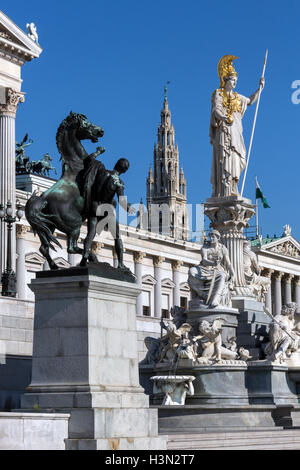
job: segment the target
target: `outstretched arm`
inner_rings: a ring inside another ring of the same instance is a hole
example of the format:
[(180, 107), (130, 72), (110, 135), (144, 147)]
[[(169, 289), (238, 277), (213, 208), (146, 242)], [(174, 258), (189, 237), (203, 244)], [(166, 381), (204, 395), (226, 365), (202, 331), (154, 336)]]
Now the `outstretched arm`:
[(260, 90), (262, 91), (264, 87), (265, 83), (265, 81), (263, 77), (260, 78), (259, 87), (249, 98), (248, 106), (249, 106), (253, 104), (257, 101), (259, 94)]

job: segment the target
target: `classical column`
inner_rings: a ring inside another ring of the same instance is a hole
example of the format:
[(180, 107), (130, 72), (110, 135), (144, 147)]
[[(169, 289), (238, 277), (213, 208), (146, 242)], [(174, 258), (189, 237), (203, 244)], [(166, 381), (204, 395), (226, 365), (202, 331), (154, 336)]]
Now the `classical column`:
[(243, 247), (245, 239), (243, 232), (244, 228), (248, 227), (248, 222), (255, 212), (255, 206), (248, 199), (237, 196), (231, 196), (229, 197), (214, 197), (207, 199), (204, 205), (204, 212), (211, 222), (211, 227), (219, 232), (221, 236), (221, 242), (227, 247), (231, 263), (235, 272), (235, 278), (232, 295), (234, 296), (253, 297), (253, 294), (245, 279)]
[(289, 303), (292, 302), (291, 287), (291, 282), (294, 276), (292, 274), (288, 274), (284, 276), (284, 281), (285, 299), (285, 303)]
[[(137, 283), (138, 287), (142, 288), (142, 265), (143, 259), (146, 255), (145, 253), (141, 252), (134, 252), (135, 272), (135, 274), (137, 278)], [(143, 315), (143, 297), (142, 293), (140, 293), (137, 298), (136, 309), (136, 313), (139, 317)]]
[(296, 277), (295, 278), (295, 301), (297, 304), (297, 308), (296, 312), (299, 313), (300, 313), (300, 277), (298, 276)]
[[(24, 102), (24, 94), (16, 91), (10, 88), (5, 88), (5, 103), (0, 104), (0, 202), (5, 206), (8, 201), (11, 201), (13, 207), (15, 210), (16, 198), (15, 161), (15, 119), (17, 107), (20, 102)], [(5, 268), (5, 262), (7, 246), (7, 228), (4, 222), (0, 223), (0, 268), (2, 273)], [(12, 235), (12, 269), (16, 269), (16, 247), (15, 224), (13, 224)]]
[(174, 289), (173, 290), (173, 305), (176, 306), (180, 306), (180, 268), (183, 264), (183, 261), (179, 260), (177, 260), (172, 262), (173, 274), (173, 281), (175, 285)]
[(30, 229), (29, 227), (21, 224), (17, 224), (16, 229), (16, 244), (17, 258), (16, 262), (17, 290), (17, 294), (18, 298), (24, 300), (26, 297), (26, 275), (25, 252), (25, 238), (26, 234)]
[(281, 282), (282, 276), (283, 278), (283, 273), (281, 272), (276, 272), (275, 275), (275, 310), (274, 315), (278, 314), (281, 312), (282, 304)]
[(161, 305), (162, 297), (161, 288), (162, 272), (161, 268), (162, 264), (165, 259), (164, 257), (158, 256), (154, 256), (153, 260), (154, 268), (154, 277), (157, 282), (156, 282), (154, 290), (155, 300), (155, 307), (154, 316), (157, 317), (161, 317)]
[[(270, 286), (266, 294), (265, 301), (265, 305), (271, 314), (272, 312), (272, 284), (270, 281)], [(271, 282), (272, 275), (274, 272), (274, 270), (270, 269), (265, 269), (262, 274), (264, 276), (270, 279)]]

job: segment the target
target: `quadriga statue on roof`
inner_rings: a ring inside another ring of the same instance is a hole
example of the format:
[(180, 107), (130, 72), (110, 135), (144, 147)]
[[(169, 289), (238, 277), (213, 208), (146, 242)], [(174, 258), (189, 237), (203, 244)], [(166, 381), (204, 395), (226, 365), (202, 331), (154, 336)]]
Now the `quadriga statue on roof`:
[(205, 243), (201, 249), (201, 261), (199, 265), (189, 269), (188, 283), (192, 292), (192, 296), (198, 298), (200, 305), (204, 308), (215, 308), (219, 306), (231, 306), (230, 284), (234, 284), (235, 276), (234, 269), (230, 261), (227, 248), (220, 242), (220, 233), (216, 230), (212, 230), (209, 235), (211, 240)]
[[(212, 96), (210, 130), (210, 141), (213, 147), (213, 153), (211, 179), (213, 190), (212, 197), (220, 197), (238, 195), (238, 184), (240, 176), (246, 165), (246, 152), (243, 135), (242, 119), (247, 108), (249, 106), (256, 102), (259, 94), (259, 89), (252, 95), (248, 98), (234, 91), (237, 83), (237, 74), (231, 62), (238, 57), (230, 55), (226, 55), (218, 62), (218, 72), (220, 80), (220, 85), (219, 89), (215, 90)], [(260, 78), (260, 85), (262, 89), (264, 86), (264, 78)]]

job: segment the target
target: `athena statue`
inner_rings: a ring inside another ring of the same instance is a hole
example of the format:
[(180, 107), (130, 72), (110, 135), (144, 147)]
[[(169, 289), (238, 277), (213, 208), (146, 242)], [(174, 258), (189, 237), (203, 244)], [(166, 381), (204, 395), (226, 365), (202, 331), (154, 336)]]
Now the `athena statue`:
[[(248, 98), (233, 91), (237, 83), (237, 74), (231, 62), (238, 57), (230, 55), (226, 55), (219, 60), (218, 68), (218, 72), (220, 80), (220, 85), (219, 89), (215, 90), (212, 96), (210, 131), (210, 141), (213, 147), (213, 153), (211, 179), (213, 190), (212, 197), (216, 197), (233, 196), (238, 195), (238, 184), (240, 176), (246, 165), (246, 151), (243, 136), (242, 118), (248, 106), (256, 102), (259, 94), (259, 89), (252, 95)], [(260, 78), (260, 88), (263, 89), (264, 85), (264, 78)]]

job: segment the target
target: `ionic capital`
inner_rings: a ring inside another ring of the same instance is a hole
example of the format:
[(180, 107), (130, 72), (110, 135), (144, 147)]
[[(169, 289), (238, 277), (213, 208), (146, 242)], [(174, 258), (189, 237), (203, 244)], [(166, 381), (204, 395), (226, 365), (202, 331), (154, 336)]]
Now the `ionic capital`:
[(300, 276), (295, 276), (295, 284), (296, 286), (300, 286)]
[(134, 252), (134, 262), (137, 263), (142, 263), (143, 259), (146, 255), (146, 253), (142, 252), (138, 251), (140, 252)]
[(154, 267), (161, 267), (163, 262), (165, 261), (165, 258), (161, 256), (155, 256), (154, 255), (153, 260)]
[(294, 275), (292, 274), (286, 274), (284, 277), (284, 281), (287, 283), (291, 283), (291, 282), (294, 277)]
[(16, 238), (18, 239), (25, 238), (27, 232), (30, 231), (30, 227), (25, 225), (19, 224), (17, 224), (16, 227)]
[(7, 88), (6, 91), (6, 103), (4, 104), (0, 104), (0, 115), (7, 116), (9, 116), (15, 118), (16, 113), (19, 102), (20, 103), (25, 101), (25, 98), (24, 93), (15, 91), (11, 88)]
[(104, 247), (104, 243), (96, 241), (94, 241), (92, 242), (91, 251), (94, 255), (95, 253), (95, 255), (100, 253), (101, 249), (102, 248)]
[(276, 271), (274, 276), (276, 281), (281, 281), (282, 277), (284, 276), (284, 273), (282, 272)]
[(272, 275), (274, 272), (274, 270), (273, 269), (265, 268), (264, 269), (262, 273), (263, 276), (268, 278), (271, 279)]
[(172, 262), (172, 266), (174, 271), (179, 271), (181, 266), (183, 265), (183, 261), (179, 260), (173, 260)]

